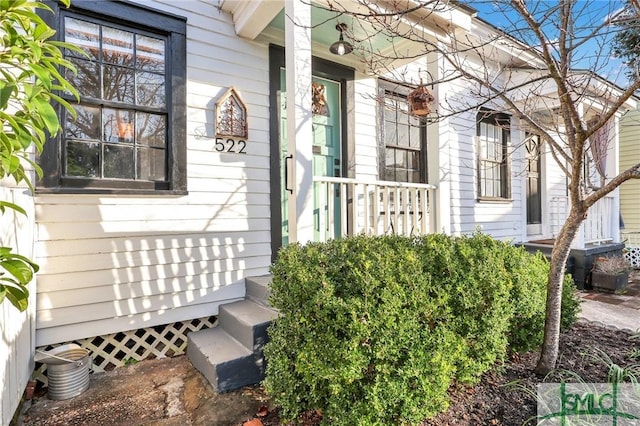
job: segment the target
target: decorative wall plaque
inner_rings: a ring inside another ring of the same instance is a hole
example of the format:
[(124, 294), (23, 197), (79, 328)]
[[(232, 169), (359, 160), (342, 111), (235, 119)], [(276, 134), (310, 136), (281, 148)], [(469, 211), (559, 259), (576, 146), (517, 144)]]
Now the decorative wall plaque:
[(228, 137), (248, 138), (247, 115), (247, 110), (245, 105), (235, 88), (230, 87), (227, 91), (216, 103), (216, 135)]

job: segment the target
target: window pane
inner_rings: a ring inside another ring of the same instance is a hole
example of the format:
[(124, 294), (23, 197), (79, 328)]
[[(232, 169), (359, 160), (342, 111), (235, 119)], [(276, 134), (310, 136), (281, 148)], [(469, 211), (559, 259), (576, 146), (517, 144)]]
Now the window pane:
[[(98, 59), (99, 45), (99, 25), (85, 21), (68, 17), (65, 17), (65, 33), (64, 37), (66, 42), (70, 43), (80, 48), (88, 55), (88, 59)], [(84, 54), (70, 50), (65, 50), (66, 56), (75, 56), (85, 58)]]
[(133, 33), (105, 26), (102, 27), (102, 47), (103, 61), (109, 63), (129, 66), (133, 66)]
[(103, 111), (103, 140), (109, 142), (133, 142), (134, 132), (134, 115), (133, 111), (116, 109), (105, 108)]
[(74, 74), (71, 70), (65, 69), (65, 77), (78, 91), (80, 95), (94, 98), (101, 98), (100, 87), (100, 77), (99, 66), (97, 63), (77, 58), (69, 58), (76, 67), (77, 69), (77, 74)]
[(164, 107), (165, 103), (165, 92), (164, 77), (165, 76), (146, 72), (137, 72), (137, 104), (139, 105)]
[(92, 139), (99, 140), (101, 135), (100, 128), (100, 108), (80, 105), (74, 105), (74, 108), (77, 114), (77, 119), (75, 119), (68, 113), (66, 113), (65, 129), (64, 134), (66, 138), (85, 139)]
[(385, 126), (384, 131), (384, 137), (386, 145), (397, 145), (398, 141), (397, 134), (397, 127), (395, 122), (385, 121), (384, 126)]
[(165, 116), (154, 114), (141, 113), (137, 112), (136, 129), (136, 139), (138, 144), (147, 145), (155, 147), (165, 147), (166, 141), (166, 120)]
[(412, 117), (413, 118), (410, 129), (410, 146), (414, 148), (421, 148), (420, 133), (420, 124), (419, 120)]
[(390, 181), (394, 181), (396, 180), (395, 173), (395, 168), (386, 166), (388, 167), (385, 167), (385, 175), (384, 173), (385, 178), (384, 180)]
[(160, 181), (164, 181), (166, 177), (165, 170), (165, 151), (160, 149), (146, 148), (139, 148), (138, 151), (137, 175), (138, 179)]
[(386, 149), (385, 163), (388, 167), (390, 166), (394, 166), (395, 164), (395, 149), (389, 148)]
[(420, 181), (420, 175), (419, 171), (414, 171), (409, 173), (409, 182), (415, 183), (419, 183)]
[(397, 144), (403, 146), (410, 146), (409, 139), (409, 130), (408, 125), (402, 124), (401, 124), (397, 126), (398, 138)]
[(419, 170), (419, 162), (420, 156), (418, 151), (411, 151), (407, 152), (409, 160), (408, 165), (408, 167), (414, 170)]
[(395, 123), (397, 114), (396, 113), (396, 109), (394, 105), (387, 102), (385, 102), (384, 115), (384, 120), (391, 123)]
[(136, 68), (155, 72), (164, 73), (165, 65), (165, 45), (163, 40), (140, 35), (136, 35)]
[(103, 98), (106, 100), (116, 101), (130, 104), (134, 104), (134, 71), (130, 69), (116, 66), (103, 65), (103, 86), (104, 94)]
[(104, 178), (111, 178), (134, 179), (134, 150), (132, 146), (118, 145), (111, 145), (105, 144), (104, 149)]
[(66, 153), (66, 161), (65, 168), (67, 176), (92, 177), (100, 177), (100, 143), (67, 142)]

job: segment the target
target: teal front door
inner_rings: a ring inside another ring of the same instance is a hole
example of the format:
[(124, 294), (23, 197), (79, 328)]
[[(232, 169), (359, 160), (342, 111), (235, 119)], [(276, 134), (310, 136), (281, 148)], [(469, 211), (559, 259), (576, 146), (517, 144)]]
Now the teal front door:
[[(312, 85), (313, 141), (313, 176), (325, 176), (340, 177), (342, 168), (341, 147), (341, 82), (314, 76)], [(340, 191), (332, 185), (314, 183), (314, 240), (321, 241), (339, 237), (341, 227), (340, 214)], [(287, 153), (286, 126), (286, 92), (285, 71), (281, 68), (280, 79), (281, 88), (280, 95), (280, 145), (282, 202), (281, 206), (282, 228), (282, 245), (289, 244), (289, 228), (288, 205), (294, 183), (289, 181), (292, 177), (288, 169), (292, 165), (293, 157)]]

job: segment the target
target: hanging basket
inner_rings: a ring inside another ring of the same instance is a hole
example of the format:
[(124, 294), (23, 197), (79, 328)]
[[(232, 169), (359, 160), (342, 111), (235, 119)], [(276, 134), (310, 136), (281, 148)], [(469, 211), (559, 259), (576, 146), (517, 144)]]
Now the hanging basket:
[(408, 95), (408, 99), (411, 109), (411, 114), (417, 116), (426, 116), (432, 112), (431, 105), (435, 99), (425, 86), (420, 86), (414, 90)]

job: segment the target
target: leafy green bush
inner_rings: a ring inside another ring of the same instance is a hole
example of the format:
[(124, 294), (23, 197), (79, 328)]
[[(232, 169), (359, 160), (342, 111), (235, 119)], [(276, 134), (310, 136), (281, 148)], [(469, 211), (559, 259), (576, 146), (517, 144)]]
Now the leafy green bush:
[[(82, 52), (78, 47), (50, 39), (55, 33), (35, 11), (40, 9), (52, 12), (43, 2), (22, 0), (1, 0), (0, 5), (0, 93), (0, 180), (11, 176), (17, 184), (24, 183), (33, 191), (33, 187), (25, 163), (41, 177), (42, 169), (31, 159), (33, 146), (38, 153), (42, 152), (43, 146), (49, 136), (54, 136), (62, 129), (52, 102), (62, 105), (72, 117), (76, 114), (72, 106), (56, 93), (68, 92), (78, 98), (78, 92), (62, 75), (68, 70), (75, 71), (73, 64), (63, 57), (62, 48)], [(11, 252), (11, 247), (0, 247), (0, 304), (6, 299), (22, 312), (27, 308), (29, 293), (27, 285), (38, 270), (38, 266), (26, 257)], [(6, 207), (26, 215), (25, 209), (6, 200), (0, 200), (0, 214), (5, 214)], [(64, 5), (69, 6), (71, 0), (60, 0)]]
[(271, 341), (265, 349), (268, 363), (265, 385), (270, 395), (282, 408), (284, 417), (292, 418), (307, 410), (322, 409), (324, 421), (330, 424), (359, 425), (415, 423), (446, 408), (448, 403), (447, 390), (453, 382), (473, 382), (505, 355), (508, 346), (529, 347), (541, 341), (544, 318), (545, 283), (548, 266), (543, 257), (529, 255), (524, 250), (480, 234), (469, 237), (453, 237), (439, 234), (413, 238), (396, 236), (374, 237), (361, 236), (303, 246), (294, 244), (282, 249), (272, 269), (273, 277), (271, 302), (282, 314), (269, 331)]

